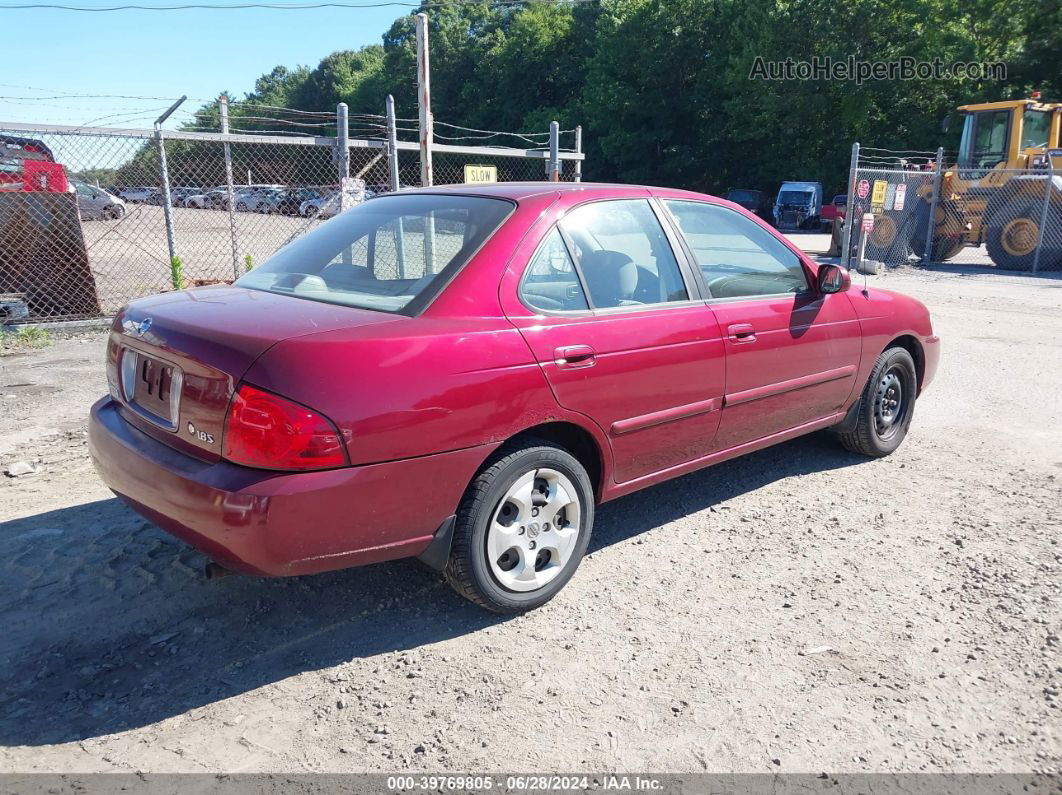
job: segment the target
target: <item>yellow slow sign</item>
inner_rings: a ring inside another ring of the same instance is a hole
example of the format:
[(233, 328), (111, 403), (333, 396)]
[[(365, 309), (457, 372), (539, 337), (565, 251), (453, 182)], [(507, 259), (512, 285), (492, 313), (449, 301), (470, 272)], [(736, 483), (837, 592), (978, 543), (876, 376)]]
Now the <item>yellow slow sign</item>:
[(497, 182), (497, 168), (494, 166), (480, 165), (464, 165), (464, 182), (467, 184), (492, 183)]

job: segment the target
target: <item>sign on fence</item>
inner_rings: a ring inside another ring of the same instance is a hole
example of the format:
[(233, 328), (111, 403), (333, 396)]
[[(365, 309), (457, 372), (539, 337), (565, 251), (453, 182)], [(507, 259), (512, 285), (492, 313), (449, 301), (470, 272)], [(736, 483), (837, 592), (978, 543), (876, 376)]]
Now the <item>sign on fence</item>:
[(872, 209), (876, 212), (880, 212), (884, 206), (887, 187), (889, 183), (885, 180), (875, 180), (873, 186), (873, 191), (871, 199)]
[(897, 211), (902, 211), (904, 208), (907, 185), (902, 183), (896, 186), (893, 210)]
[(464, 182), (467, 184), (476, 184), (493, 183), (497, 182), (497, 167), (486, 165), (464, 165)]

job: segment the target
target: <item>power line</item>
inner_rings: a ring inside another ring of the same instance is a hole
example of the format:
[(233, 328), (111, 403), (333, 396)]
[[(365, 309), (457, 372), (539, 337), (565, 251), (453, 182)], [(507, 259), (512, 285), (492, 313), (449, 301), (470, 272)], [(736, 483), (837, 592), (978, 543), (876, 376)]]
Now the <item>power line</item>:
[[(401, 0), (381, 0), (377, 2), (368, 2), (362, 3), (348, 2), (284, 3), (264, 3), (258, 2), (230, 4), (202, 3), (192, 3), (163, 6), (155, 6), (132, 4), (98, 7), (77, 6), (48, 3), (28, 3), (0, 5), (0, 10), (58, 10), (78, 12), (108, 12), (132, 10), (147, 11), (210, 10), (236, 10), (255, 9), (278, 10), (307, 10), (331, 8), (350, 9), (369, 9), (389, 7), (428, 8), (452, 6), (472, 3), (476, 0), (451, 0), (451, 2), (405, 2)], [(495, 0), (495, 5), (514, 5), (526, 3), (527, 0)], [(597, 0), (568, 0), (576, 2), (593, 2)]]

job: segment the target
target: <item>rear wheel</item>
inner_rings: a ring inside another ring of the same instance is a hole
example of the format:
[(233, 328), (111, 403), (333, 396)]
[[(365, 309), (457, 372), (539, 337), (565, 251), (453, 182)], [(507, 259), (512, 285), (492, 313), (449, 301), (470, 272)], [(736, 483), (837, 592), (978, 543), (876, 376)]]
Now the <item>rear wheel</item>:
[(904, 439), (912, 419), (917, 390), (917, 376), (914, 361), (905, 348), (893, 347), (885, 350), (879, 357), (861, 396), (854, 430), (839, 433), (841, 444), (851, 451), (872, 457), (884, 457), (898, 448)]
[(521, 446), (504, 450), (472, 481), (458, 509), (450, 558), (444, 574), (453, 588), (465, 598), (495, 613), (516, 614), (541, 606), (559, 592), (575, 572), (587, 548), (593, 524), (593, 491), (585, 468), (568, 452), (545, 441), (529, 440)]

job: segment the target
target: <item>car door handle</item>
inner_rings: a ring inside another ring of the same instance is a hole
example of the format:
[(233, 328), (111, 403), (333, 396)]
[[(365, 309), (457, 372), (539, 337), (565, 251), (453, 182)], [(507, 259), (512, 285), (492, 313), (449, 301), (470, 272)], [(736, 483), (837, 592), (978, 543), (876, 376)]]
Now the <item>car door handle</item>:
[(728, 327), (728, 334), (730, 339), (735, 342), (742, 343), (755, 341), (756, 336), (754, 327), (750, 324), (733, 324)]
[(573, 345), (555, 348), (555, 362), (558, 367), (577, 368), (593, 366), (596, 361), (596, 353), (590, 345)]

